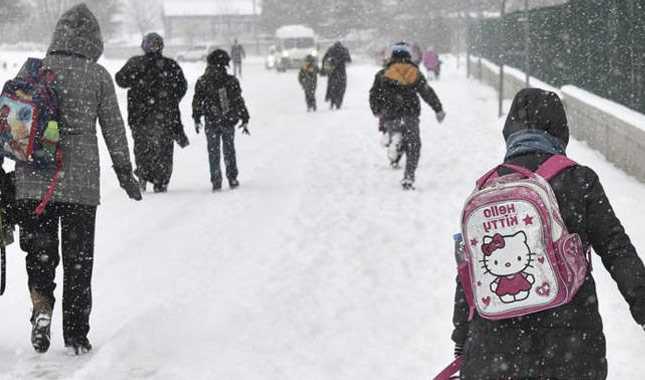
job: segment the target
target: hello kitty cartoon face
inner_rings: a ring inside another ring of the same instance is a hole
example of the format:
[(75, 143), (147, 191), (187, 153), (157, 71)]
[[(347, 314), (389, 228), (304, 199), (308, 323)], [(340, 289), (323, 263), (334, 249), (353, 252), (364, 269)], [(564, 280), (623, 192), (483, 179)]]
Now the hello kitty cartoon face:
[(521, 231), (513, 235), (507, 236), (499, 234), (492, 236), (485, 236), (483, 239), (482, 251), (485, 258), (481, 261), (486, 272), (492, 274), (497, 277), (506, 277), (522, 273), (532, 266), (534, 253), (532, 253), (528, 245), (526, 233)]

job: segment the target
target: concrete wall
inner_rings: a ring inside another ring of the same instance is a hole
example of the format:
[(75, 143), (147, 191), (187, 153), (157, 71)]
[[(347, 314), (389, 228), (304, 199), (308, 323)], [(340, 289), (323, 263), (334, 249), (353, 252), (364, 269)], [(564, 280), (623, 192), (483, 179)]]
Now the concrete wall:
[(645, 116), (625, 107), (598, 97), (583, 90), (570, 86), (564, 86), (562, 90), (563, 98), (567, 108), (567, 114), (572, 135), (578, 140), (585, 141), (592, 147), (600, 152), (611, 162), (639, 180), (645, 183)]
[[(543, 88), (559, 93), (566, 107), (569, 124), (572, 136), (579, 141), (585, 141), (592, 148), (600, 152), (611, 162), (640, 181), (645, 183), (645, 115), (639, 113), (613, 102), (572, 86), (566, 86), (561, 89), (552, 87), (531, 77), (531, 86)], [(473, 58), (471, 62), (471, 72), (474, 77), (495, 89), (499, 89), (499, 67), (490, 62)], [(519, 70), (512, 68), (505, 68), (504, 87), (504, 99), (512, 99), (519, 90), (525, 88), (524, 74)]]

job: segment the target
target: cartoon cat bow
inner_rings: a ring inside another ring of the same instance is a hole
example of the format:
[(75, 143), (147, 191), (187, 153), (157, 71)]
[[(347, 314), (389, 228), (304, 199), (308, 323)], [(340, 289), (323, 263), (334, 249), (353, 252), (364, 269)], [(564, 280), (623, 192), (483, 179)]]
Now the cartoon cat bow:
[(482, 251), (485, 255), (486, 257), (491, 256), (493, 252), (499, 249), (503, 249), (505, 246), (505, 242), (504, 237), (500, 234), (499, 233), (494, 235), (491, 241), (482, 245)]

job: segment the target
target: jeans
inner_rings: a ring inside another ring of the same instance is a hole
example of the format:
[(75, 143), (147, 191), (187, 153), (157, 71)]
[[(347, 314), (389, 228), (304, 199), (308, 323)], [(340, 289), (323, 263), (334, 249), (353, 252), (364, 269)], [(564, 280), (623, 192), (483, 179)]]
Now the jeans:
[(234, 76), (242, 78), (242, 62), (239, 62), (233, 61), (233, 72)]
[(205, 132), (207, 139), (207, 146), (209, 155), (209, 159), (211, 183), (214, 185), (221, 185), (222, 181), (222, 175), (220, 165), (220, 147), (223, 149), (224, 161), (226, 169), (226, 176), (229, 182), (237, 179), (238, 173), (234, 140), (235, 138), (235, 127), (210, 126), (206, 125)]

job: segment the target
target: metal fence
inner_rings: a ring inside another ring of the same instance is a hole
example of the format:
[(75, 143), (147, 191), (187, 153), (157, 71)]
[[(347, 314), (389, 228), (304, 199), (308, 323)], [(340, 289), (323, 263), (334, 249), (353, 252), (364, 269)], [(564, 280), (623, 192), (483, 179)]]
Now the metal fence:
[(529, 22), (529, 58), (531, 75), (557, 87), (572, 84), (645, 113), (645, 0), (573, 0), (563, 5), (532, 10), (527, 13), (517, 12), (506, 15), (503, 19), (499, 18), (482, 19), (471, 22), (468, 33), (472, 52), (498, 64), (502, 63), (525, 70), (526, 62), (526, 22)]

